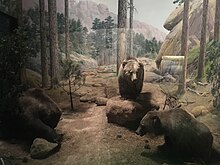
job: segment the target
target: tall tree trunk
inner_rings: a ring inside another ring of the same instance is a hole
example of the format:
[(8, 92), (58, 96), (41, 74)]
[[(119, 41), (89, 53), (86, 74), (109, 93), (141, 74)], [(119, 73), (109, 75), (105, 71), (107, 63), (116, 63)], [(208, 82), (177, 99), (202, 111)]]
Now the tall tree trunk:
[(215, 17), (214, 32), (214, 41), (219, 41), (219, 32), (220, 18), (220, 0), (216, 0), (216, 6), (215, 13)]
[(117, 73), (118, 75), (119, 68), (121, 64), (126, 57), (126, 35), (127, 13), (127, 0), (119, 0), (118, 3), (118, 31), (117, 50)]
[(130, 36), (129, 41), (129, 54), (132, 58), (133, 54), (133, 17), (134, 9), (133, 0), (130, 0), (130, 19), (129, 24), (130, 22), (129, 27), (129, 38)]
[[(24, 59), (23, 61), (22, 57), (23, 59), (22, 54), (19, 55), (21, 65), (19, 73), (20, 74), (19, 77), (20, 81), (22, 84), (26, 84), (27, 80), (27, 76), (26, 71), (25, 63), (23, 63)], [(17, 0), (17, 19), (18, 27), (22, 27), (23, 25), (23, 20), (22, 22), (23, 15), (23, 11), (22, 11), (23, 9), (22, 4), (23, 6), (22, 1), (23, 0)], [(20, 43), (18, 43), (20, 51), (21, 52), (22, 47)]]
[(66, 59), (70, 59), (69, 48), (69, 1), (67, 0), (65, 0), (65, 47)]
[(44, 0), (39, 0), (40, 14), (40, 29), (41, 45), (41, 68), (42, 82), (42, 86), (43, 88), (47, 88), (48, 86), (48, 62), (46, 48), (46, 41), (47, 43), (46, 36), (46, 30), (45, 13), (45, 4)]
[(71, 109), (73, 112), (74, 108), (73, 103), (72, 93), (71, 80), (69, 78), (68, 82), (69, 80), (69, 93), (71, 105)]
[(106, 51), (105, 49), (106, 57), (106, 64), (110, 65), (108, 64), (110, 64), (110, 59), (111, 57), (109, 56), (112, 56), (112, 28), (108, 28), (107, 26), (106, 31)]
[(178, 93), (181, 94), (185, 93), (186, 89), (186, 83), (187, 67), (187, 62), (188, 50), (188, 46), (189, 30), (189, 5), (190, 1), (189, 0), (185, 0), (184, 2), (184, 6), (183, 21), (182, 29), (181, 44), (181, 55), (184, 56), (184, 59), (182, 73), (180, 76), (180, 80), (178, 89)]
[(203, 0), (203, 7), (202, 24), (201, 34), (200, 47), (200, 54), (198, 62), (198, 69), (197, 80), (201, 80), (204, 75), (204, 67), (205, 63), (206, 47), (206, 33), (207, 21), (208, 5), (208, 0)]
[(22, 19), (23, 15), (22, 10), (22, 0), (17, 0), (17, 21), (18, 19), (17, 23), (18, 21), (18, 26), (22, 26)]
[(13, 10), (12, 8), (13, 4), (12, 6), (12, 1), (10, 0), (9, 3), (9, 7), (8, 5), (9, 11), (8, 10), (9, 14), (13, 15), (12, 14)]
[(51, 88), (55, 88), (53, 87), (58, 84), (59, 67), (58, 62), (58, 55), (57, 48), (58, 50), (57, 35), (57, 16), (56, 1), (54, 0), (48, 0), (49, 19), (49, 25), (50, 43), (50, 57), (51, 75)]

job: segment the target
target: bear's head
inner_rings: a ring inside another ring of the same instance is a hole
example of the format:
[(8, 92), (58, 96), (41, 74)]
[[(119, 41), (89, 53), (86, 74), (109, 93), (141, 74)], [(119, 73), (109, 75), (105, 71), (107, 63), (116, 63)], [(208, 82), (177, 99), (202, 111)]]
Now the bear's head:
[(158, 135), (161, 134), (161, 127), (162, 129), (161, 121), (158, 115), (158, 111), (154, 110), (149, 112), (143, 117), (137, 130), (136, 129), (136, 134), (142, 136), (146, 134), (147, 132), (149, 133), (153, 133)]
[(130, 60), (124, 61), (122, 64), (124, 74), (125, 78), (131, 80), (129, 81), (135, 82), (138, 78), (138, 73), (141, 67), (142, 68), (143, 68), (143, 64), (138, 62), (137, 60), (132, 59)]

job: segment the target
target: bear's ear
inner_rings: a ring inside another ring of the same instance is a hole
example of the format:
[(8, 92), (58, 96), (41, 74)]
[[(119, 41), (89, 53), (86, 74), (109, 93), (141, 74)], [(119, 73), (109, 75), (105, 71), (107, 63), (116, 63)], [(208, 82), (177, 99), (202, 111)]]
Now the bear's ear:
[(154, 126), (155, 130), (159, 130), (161, 127), (161, 122), (159, 117), (157, 116), (153, 116), (152, 118), (153, 128)]
[(127, 61), (123, 61), (122, 65), (123, 69), (127, 63)]
[(139, 62), (140, 67), (143, 68), (144, 67), (143, 63), (141, 63)]

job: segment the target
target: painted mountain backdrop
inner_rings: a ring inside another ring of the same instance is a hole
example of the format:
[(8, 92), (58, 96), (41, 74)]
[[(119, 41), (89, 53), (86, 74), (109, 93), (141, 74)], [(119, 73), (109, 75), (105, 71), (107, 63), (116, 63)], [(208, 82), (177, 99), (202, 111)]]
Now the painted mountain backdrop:
[[(69, 8), (70, 14), (70, 18), (79, 19), (81, 20), (83, 26), (87, 27), (89, 31), (91, 29), (93, 20), (96, 18), (103, 20), (109, 16), (112, 16), (116, 22), (117, 16), (115, 13), (110, 12), (107, 6), (102, 4), (98, 4), (92, 1), (80, 1), (75, 3), (74, 0), (69, 0), (70, 6), (70, 10)], [(158, 29), (154, 27), (151, 25), (138, 21), (134, 20), (134, 31), (137, 33), (141, 33), (148, 39), (152, 39), (154, 36), (157, 40), (164, 41), (166, 34)], [(33, 0), (23, 0), (25, 10), (26, 9), (32, 7), (33, 7), (38, 4)], [(64, 10), (64, 1), (58, 0), (57, 1), (57, 6), (58, 12), (63, 12)]]

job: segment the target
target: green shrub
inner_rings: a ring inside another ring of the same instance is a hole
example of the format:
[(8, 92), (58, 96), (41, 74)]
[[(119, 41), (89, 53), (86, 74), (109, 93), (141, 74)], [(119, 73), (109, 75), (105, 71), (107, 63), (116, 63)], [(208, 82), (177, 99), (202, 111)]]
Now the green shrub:
[(213, 103), (214, 107), (218, 108), (219, 110), (220, 106), (220, 42), (212, 42), (209, 46), (207, 50), (208, 60), (208, 65), (209, 63), (207, 70), (207, 78), (208, 82), (212, 83), (212, 88), (211, 92), (214, 97)]

